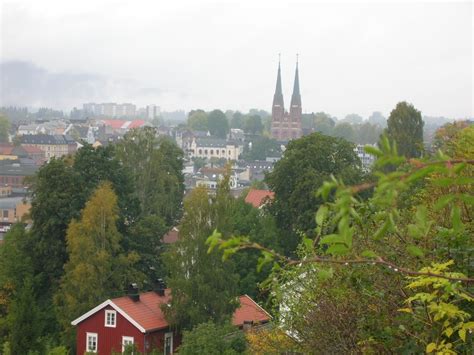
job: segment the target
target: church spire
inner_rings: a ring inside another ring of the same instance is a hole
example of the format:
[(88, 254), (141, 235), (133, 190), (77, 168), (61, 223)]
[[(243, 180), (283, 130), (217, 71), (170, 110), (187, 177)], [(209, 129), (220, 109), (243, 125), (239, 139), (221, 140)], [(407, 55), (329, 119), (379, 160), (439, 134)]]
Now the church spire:
[(301, 98), (299, 84), (299, 77), (298, 66), (299, 56), (297, 53), (296, 68), (295, 75), (293, 92), (291, 102), (291, 108), (295, 105), (301, 107)]
[(280, 59), (280, 53), (279, 55), (279, 59), (277, 77), (276, 87), (273, 102), (273, 106), (277, 105), (283, 108), (284, 105), (283, 100), (282, 87), (281, 78)]

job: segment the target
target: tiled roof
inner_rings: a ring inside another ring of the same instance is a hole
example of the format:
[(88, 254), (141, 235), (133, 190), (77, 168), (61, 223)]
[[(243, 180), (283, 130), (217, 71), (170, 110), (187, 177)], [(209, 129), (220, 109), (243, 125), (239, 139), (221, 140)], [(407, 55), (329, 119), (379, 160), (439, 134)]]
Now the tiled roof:
[(105, 119), (107, 120), (103, 120), (104, 124), (114, 129), (129, 129), (138, 128), (144, 126), (146, 122), (143, 120), (131, 120), (133, 121), (127, 120), (123, 120)]
[(11, 155), (14, 147), (12, 144), (8, 143), (0, 143), (0, 154), (5, 155)]
[(159, 296), (156, 292), (152, 291), (140, 294), (140, 298), (139, 301), (135, 302), (128, 296), (112, 299), (112, 302), (119, 307), (147, 331), (169, 327), (168, 324), (160, 307), (161, 305), (169, 302), (170, 298), (170, 291), (168, 288), (165, 292), (165, 296)]
[[(165, 296), (161, 296), (153, 291), (141, 293), (138, 301), (134, 301), (128, 296), (113, 299), (105, 302), (73, 321), (72, 324), (76, 325), (89, 317), (108, 305), (114, 307), (143, 332), (148, 332), (160, 329), (167, 328), (169, 325), (165, 318), (160, 306), (169, 303), (171, 296), (171, 289), (165, 289)], [(233, 318), (233, 324), (236, 326), (242, 326), (246, 320), (255, 323), (264, 323), (270, 320), (271, 316), (257, 304), (247, 295), (239, 296), (240, 306), (234, 313)]]
[(179, 237), (179, 230), (175, 227), (174, 227), (163, 236), (162, 241), (165, 244), (172, 244), (178, 241)]
[(253, 205), (254, 207), (258, 208), (265, 204), (267, 200), (270, 200), (274, 198), (274, 192), (267, 190), (263, 190), (251, 189), (247, 195), (245, 199), (245, 203), (246, 202)]
[(240, 306), (234, 313), (233, 318), (233, 324), (237, 326), (242, 326), (245, 321), (253, 321), (253, 323), (264, 323), (269, 321), (271, 317), (268, 313), (247, 295), (239, 296)]

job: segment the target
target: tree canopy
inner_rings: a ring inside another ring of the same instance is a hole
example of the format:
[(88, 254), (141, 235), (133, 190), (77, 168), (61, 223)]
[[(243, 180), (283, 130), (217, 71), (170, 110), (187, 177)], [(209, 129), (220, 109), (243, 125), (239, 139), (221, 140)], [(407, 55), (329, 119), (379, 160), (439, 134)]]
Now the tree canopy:
[(423, 151), (423, 129), (424, 123), (422, 119), (421, 114), (413, 105), (406, 102), (399, 102), (391, 112), (387, 122), (387, 135), (390, 140), (396, 143), (400, 154), (410, 158), (411, 157), (420, 157)]
[(348, 183), (355, 183), (361, 179), (360, 162), (353, 150), (353, 145), (343, 139), (326, 136), (319, 133), (314, 133), (300, 139), (291, 141), (288, 146), (282, 159), (276, 163), (273, 171), (267, 175), (265, 180), (270, 189), (275, 192), (275, 198), (270, 208), (270, 212), (274, 215), (279, 227), (286, 235), (287, 251), (294, 251), (298, 240), (298, 232), (308, 232), (315, 227), (314, 214), (323, 201), (315, 195), (315, 191), (332, 175)]

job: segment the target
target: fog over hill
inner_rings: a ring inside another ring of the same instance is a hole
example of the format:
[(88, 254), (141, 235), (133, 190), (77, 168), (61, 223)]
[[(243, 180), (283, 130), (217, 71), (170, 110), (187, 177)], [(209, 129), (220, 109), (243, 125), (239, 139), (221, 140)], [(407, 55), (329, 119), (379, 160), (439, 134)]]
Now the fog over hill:
[(53, 72), (26, 61), (5, 61), (0, 64), (0, 106), (25, 106), (37, 108), (42, 107), (52, 107), (65, 110), (80, 106), (85, 102), (93, 101), (102, 102), (131, 102), (140, 104), (155, 103), (165, 94), (161, 89), (153, 87), (145, 87), (135, 80), (123, 79), (114, 79), (91, 73), (59, 72)]

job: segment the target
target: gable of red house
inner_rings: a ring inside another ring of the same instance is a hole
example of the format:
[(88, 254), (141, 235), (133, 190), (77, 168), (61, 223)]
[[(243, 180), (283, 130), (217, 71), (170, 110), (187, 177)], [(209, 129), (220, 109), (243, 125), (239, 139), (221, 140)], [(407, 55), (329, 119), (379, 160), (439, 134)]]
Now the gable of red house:
[[(181, 344), (181, 335), (171, 329), (161, 310), (161, 305), (170, 303), (170, 290), (166, 289), (163, 296), (154, 291), (142, 293), (135, 299), (128, 296), (108, 300), (76, 319), (71, 324), (77, 327), (76, 336), (76, 344), (77, 354), (83, 354), (88, 351), (104, 354), (123, 351), (125, 342), (132, 342), (140, 352), (147, 353), (157, 348), (165, 354), (171, 354)], [(271, 316), (248, 296), (244, 295), (239, 297), (240, 306), (233, 314), (233, 324), (242, 329), (245, 323), (263, 324), (269, 322)]]
[(251, 189), (248, 193), (245, 199), (245, 202), (251, 204), (256, 208), (260, 208), (274, 198), (274, 192), (267, 190), (263, 190)]

